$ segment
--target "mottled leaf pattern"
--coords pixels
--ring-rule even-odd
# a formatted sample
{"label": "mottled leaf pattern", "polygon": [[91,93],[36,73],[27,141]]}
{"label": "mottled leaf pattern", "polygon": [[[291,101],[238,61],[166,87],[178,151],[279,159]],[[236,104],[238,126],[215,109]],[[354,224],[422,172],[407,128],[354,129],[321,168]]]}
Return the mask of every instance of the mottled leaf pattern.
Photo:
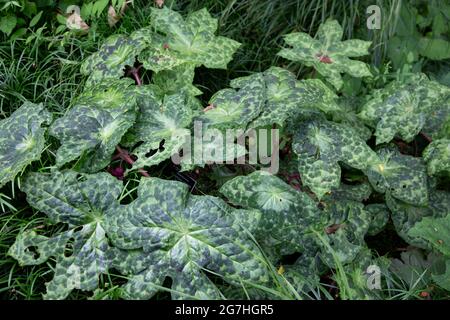
{"label": "mottled leaf pattern", "polygon": [[[272,67],[263,73],[265,83],[267,92],[266,103],[260,115],[251,123],[250,127],[255,127],[274,124],[284,125],[285,120],[302,112],[306,109],[317,109],[325,112],[336,111],[339,109],[335,101],[337,98],[336,94],[325,85],[319,79],[296,80],[296,76],[287,70],[276,67]],[[234,79],[231,84],[237,84],[240,79]]]}
{"label": "mottled leaf pattern", "polygon": [[343,33],[342,28],[336,20],[328,20],[320,26],[315,39],[305,33],[292,33],[284,36],[284,41],[293,48],[284,48],[277,54],[289,60],[301,62],[307,66],[313,67],[331,83],[336,89],[340,89],[343,84],[341,73],[347,73],[355,77],[359,77],[372,76],[366,64],[360,61],[349,59],[352,57],[357,57],[367,55],[371,42],[354,39],[351,40],[341,41]]}
{"label": "mottled leaf pattern", "polygon": [[34,160],[38,160],[45,146],[45,140],[44,136],[46,129],[43,125],[50,124],[52,117],[50,113],[46,111],[42,104],[34,104],[27,101],[9,117],[0,121],[0,187],[10,181],[28,165]]}
{"label": "mottled leaf pattern", "polygon": [[332,250],[331,252],[323,243],[318,242],[323,247],[321,255],[321,259],[329,266],[334,267],[336,262],[336,257],[342,264],[352,262],[365,245],[364,238],[369,228],[369,217],[362,204],[354,201],[336,201],[325,209],[329,215],[328,221],[328,225],[325,229],[326,238]]}
{"label": "mottled leaf pattern", "polygon": [[182,93],[170,95],[166,95],[162,100],[158,99],[150,86],[144,86],[136,88],[139,111],[136,122],[130,130],[125,138],[128,144],[134,144],[138,142],[144,142],[132,152],[137,155],[137,160],[133,163],[133,168],[137,169],[142,167],[155,165],[169,158],[174,154],[178,152],[189,137],[191,133],[189,129],[192,120],[193,112],[186,95]]}
{"label": "mottled leaf pattern", "polygon": [[414,225],[425,217],[444,217],[448,212],[448,208],[450,208],[450,193],[442,191],[435,190],[430,192],[428,206],[416,206],[396,199],[388,195],[386,199],[387,206],[389,207],[394,225],[399,236],[409,243],[417,247],[424,248],[429,248],[429,244],[421,238],[415,237],[410,235],[409,231]]}
{"label": "mottled leaf pattern", "polygon": [[113,35],[106,39],[98,51],[86,59],[81,66],[81,72],[89,77],[87,86],[103,81],[105,79],[119,79],[124,75],[125,67],[128,66],[132,67],[134,64],[137,56],[142,49],[146,46],[146,42],[143,39],[133,35],[129,36],[121,35]]}
{"label": "mottled leaf pattern", "polygon": [[235,221],[233,210],[217,197],[188,195],[188,186],[182,183],[154,178],[142,179],[139,186],[137,199],[130,204],[122,207],[120,211],[110,223],[108,230],[115,246],[124,249],[142,249],[145,255],[153,257],[125,287],[127,298],[140,299],[150,298],[156,292],[155,285],[160,286],[166,275],[174,280],[172,288],[175,292],[172,298],[217,298],[216,291],[202,269],[208,269],[224,277],[226,281],[239,283],[239,280],[262,282],[267,281],[266,270],[256,245],[249,239],[244,230]]}
{"label": "mottled leaf pattern", "polygon": [[54,122],[50,129],[50,134],[60,139],[61,145],[57,152],[56,159],[57,165],[61,167],[71,161],[81,158],[78,164],[80,170],[86,172],[94,172],[103,168],[110,162],[112,153],[124,134],[134,123],[136,116],[136,102],[130,86],[133,80],[127,79],[132,81],[121,80],[107,82],[92,86],[79,97],[75,104],[65,115]]}
{"label": "mottled leaf pattern", "polygon": [[377,192],[389,194],[398,199],[413,204],[422,205],[426,205],[428,201],[427,178],[425,165],[421,159],[401,154],[396,150],[392,148],[383,148],[377,152],[381,162],[373,162],[371,166],[365,171],[372,185]]}
{"label": "mottled leaf pattern", "polygon": [[423,158],[427,165],[427,170],[429,175],[434,175],[442,173],[450,173],[450,139],[440,139],[431,142],[423,152]]}
{"label": "mottled leaf pattern", "polygon": [[365,182],[360,184],[350,185],[341,183],[338,188],[331,191],[328,195],[323,198],[323,201],[330,202],[338,200],[352,200],[358,202],[362,202],[368,199],[372,193],[372,189],[369,183]]}
{"label": "mottled leaf pattern", "polygon": [[210,104],[212,104],[213,108],[204,112],[205,113],[196,119],[202,122],[204,126],[220,128],[236,128],[244,130],[249,122],[256,118],[262,112],[266,98],[266,91],[264,79],[262,74],[256,74],[243,79],[239,79],[231,84],[235,89],[224,89],[217,92],[210,100]]}
{"label": "mottled leaf pattern", "polygon": [[225,69],[235,51],[239,48],[240,44],[233,40],[223,37],[214,35],[218,26],[217,19],[212,18],[206,9],[199,10],[188,15],[185,20],[180,14],[167,8],[155,9],[152,11],[151,20],[152,25],[158,33],[151,40],[151,47],[141,54],[139,58],[144,64],[145,68],[158,72],[172,69],[183,64],[191,64],[197,66],[203,65],[208,68],[214,68]]}
{"label": "mottled leaf pattern", "polygon": [[364,208],[368,213],[370,222],[368,231],[368,235],[373,236],[381,232],[389,220],[390,214],[388,207],[384,204],[369,204]]}
{"label": "mottled leaf pattern", "polygon": [[302,182],[312,190],[320,200],[326,193],[338,187],[340,183],[341,169],[337,161],[341,161],[352,167],[363,170],[371,163],[379,162],[378,157],[352,129],[329,121],[314,121],[305,122],[298,125],[298,131],[294,137],[293,150],[299,157],[299,171],[302,178]]}
{"label": "mottled leaf pattern", "polygon": [[367,102],[362,108],[359,117],[376,128],[376,144],[387,143],[397,136],[408,142],[412,141],[413,139],[427,123],[429,128],[439,120],[433,120],[436,114],[440,114],[439,109],[443,99],[450,94],[450,89],[433,81],[429,81],[427,77],[423,75],[419,75],[403,83],[398,81],[395,81],[385,88],[374,93],[374,97]]}
{"label": "mottled leaf pattern", "polygon": [[261,241],[268,235],[283,244],[285,252],[300,250],[303,251],[308,244],[306,238],[308,233],[311,233],[311,228],[316,228],[322,224],[324,216],[322,216],[316,205],[310,197],[304,193],[297,191],[275,176],[263,171],[256,171],[248,176],[239,176],[225,183],[219,191],[229,199],[232,204],[248,208],[257,209],[262,212],[261,220],[258,227],[262,236]]}
{"label": "mottled leaf pattern", "polygon": [[105,173],[101,173],[94,175],[81,175],[71,171],[48,174],[33,173],[28,176],[21,187],[27,195],[27,200],[32,206],[46,214],[53,223],[63,223],[68,225],[67,231],[62,231],[49,237],[38,235],[35,231],[29,230],[19,234],[15,243],[9,250],[9,254],[19,261],[20,265],[30,265],[41,264],[51,257],[55,257],[56,263],[54,277],[47,285],[46,299],[65,299],[73,289],[78,289],[90,291],[97,288],[100,274],[107,272],[111,264],[107,252],[109,248],[108,240],[106,236],[105,225],[108,216],[114,214],[118,204],[117,200],[122,188],[120,182],[110,175]]}

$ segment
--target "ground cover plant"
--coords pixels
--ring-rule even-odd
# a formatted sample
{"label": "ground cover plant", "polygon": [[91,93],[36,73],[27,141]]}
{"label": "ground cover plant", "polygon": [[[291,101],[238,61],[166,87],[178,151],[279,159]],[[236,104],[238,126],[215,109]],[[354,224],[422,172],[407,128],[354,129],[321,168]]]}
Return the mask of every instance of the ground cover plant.
{"label": "ground cover plant", "polygon": [[[4,34],[0,50],[0,293],[3,299],[448,299],[450,290],[450,164],[449,7],[437,1],[377,1],[384,27],[368,29],[366,9],[373,3],[362,1],[242,1],[101,1],[42,3],[9,1],[1,10],[0,29]],[[418,42],[418,46],[397,46],[398,41]],[[411,25],[404,26],[409,15],[415,18]]]}

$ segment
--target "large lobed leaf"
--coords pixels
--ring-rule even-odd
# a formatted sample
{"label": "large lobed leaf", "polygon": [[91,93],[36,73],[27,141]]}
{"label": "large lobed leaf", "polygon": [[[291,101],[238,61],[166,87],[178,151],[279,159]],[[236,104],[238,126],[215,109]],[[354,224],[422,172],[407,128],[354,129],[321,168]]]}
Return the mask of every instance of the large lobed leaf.
{"label": "large lobed leaf", "polygon": [[401,154],[395,148],[382,148],[377,153],[381,161],[377,163],[371,163],[365,172],[374,188],[377,192],[388,194],[405,202],[417,205],[426,205],[428,202],[427,178],[425,165],[421,159],[406,155]]}
{"label": "large lobed leaf", "polygon": [[158,98],[151,86],[142,86],[135,89],[135,93],[139,110],[136,122],[127,134],[124,139],[127,144],[132,145],[142,142],[133,152],[137,156],[137,160],[133,164],[133,169],[137,169],[142,167],[155,165],[169,158],[174,154],[177,153],[190,137],[191,133],[189,128],[194,114],[191,102],[185,93],[179,93],[170,95],[166,95],[161,99]]}
{"label": "large lobed leaf", "polygon": [[367,55],[371,42],[354,39],[342,41],[343,31],[339,23],[335,20],[327,20],[325,23],[321,24],[316,35],[315,39],[306,33],[293,33],[285,35],[284,41],[293,48],[283,49],[277,54],[289,60],[302,62],[307,66],[313,67],[333,85],[336,89],[340,89],[343,84],[341,73],[347,73],[355,77],[360,77],[371,76],[368,66],[364,63],[360,61],[349,59],[352,57],[357,57]]}
{"label": "large lobed leaf", "polygon": [[15,244],[9,249],[9,254],[19,261],[19,265],[34,265],[43,263],[51,257],[55,258],[56,264],[53,279],[46,284],[47,288],[46,299],[65,299],[73,289],[92,291],[98,287],[99,276],[107,272],[111,265],[111,261],[108,255],[109,246],[105,228],[107,216],[114,214],[118,205],[117,199],[121,192],[122,187],[120,182],[109,174],[103,173],[92,175],[81,175],[72,171],[56,172],[52,174],[31,173],[22,184],[22,189],[27,195],[27,201],[35,208],[47,214],[52,223],[62,223],[67,225],[66,231],[59,231],[49,237],[38,235],[34,230],[28,230],[18,235]]}
{"label": "large lobed leaf", "polygon": [[260,114],[264,107],[266,99],[266,91],[264,79],[262,73],[258,73],[251,76],[243,78],[239,78],[232,81],[231,85],[234,89],[229,88],[218,91],[210,100],[210,104],[214,107],[195,119],[202,122],[204,126],[218,128],[235,128],[245,130],[248,124]]}
{"label": "large lobed leaf", "polygon": [[[320,80],[318,79],[297,80],[294,74],[284,69],[277,67],[272,67],[263,72],[266,89],[266,103],[261,113],[249,126],[254,127],[269,125],[276,123],[283,126],[287,118],[294,117],[306,110],[315,109],[325,112],[338,111],[339,109],[336,103],[337,95]],[[238,82],[240,78],[232,81],[232,85]]]}
{"label": "large lobed leaf", "polygon": [[45,139],[44,135],[47,129],[42,126],[50,123],[52,119],[52,115],[46,111],[42,104],[34,104],[27,101],[9,117],[0,121],[0,187],[10,181],[28,165],[33,161],[39,159],[45,145]]}
{"label": "large lobed leaf", "polygon": [[95,172],[105,167],[110,161],[115,148],[129,128],[133,125],[136,117],[136,102],[131,79],[109,80],[92,86],[86,89],[76,101],[74,106],[62,117],[56,120],[50,128],[50,134],[59,139],[61,143],[56,155],[56,163],[59,168],[74,160],[79,159],[77,166],[79,170],[86,172]]}
{"label": "large lobed leaf", "polygon": [[151,178],[141,180],[138,190],[138,197],[131,204],[122,207],[112,220],[108,228],[112,241],[116,247],[129,250],[142,250],[142,254],[138,254],[127,262],[117,258],[116,263],[119,269],[135,269],[136,273],[125,286],[125,297],[133,299],[147,299],[160,289],[166,276],[173,278],[172,298],[198,298],[209,299],[221,297],[219,291],[206,276],[208,269],[230,283],[263,282],[268,280],[262,256],[258,248],[250,239],[244,228],[235,219],[243,214],[233,216],[236,212],[220,199],[209,196],[196,196],[188,194],[188,186],[180,182]]}
{"label": "large lobed leaf", "polygon": [[248,208],[260,210],[262,213],[261,220],[258,225],[257,230],[257,237],[269,250],[275,250],[268,245],[277,246],[281,246],[281,252],[290,253],[298,251],[303,251],[308,248],[310,240],[309,240],[312,229],[320,228],[324,222],[325,215],[322,215],[316,204],[307,194],[297,191],[277,177],[266,172],[262,171],[256,171],[246,176],[239,176],[227,182],[221,187],[220,192],[226,196],[232,204]]}
{"label": "large lobed leaf", "polygon": [[144,63],[144,67],[157,72],[164,70],[169,70],[184,64],[191,64],[197,66],[203,65],[208,68],[216,68],[225,69],[235,51],[239,48],[240,44],[237,42],[228,38],[215,35],[218,25],[217,19],[212,18],[206,9],[190,13],[185,19],[178,13],[167,8],[161,9],[153,9],[151,16],[151,25],[159,33],[155,33],[150,47],[139,56],[140,60]]}
{"label": "large lobed leaf", "polygon": [[341,161],[355,168],[362,170],[366,169],[371,163],[378,163],[379,159],[375,152],[350,128],[346,126],[327,121],[317,120],[303,122],[297,126],[299,128],[294,137],[293,146],[293,151],[299,156],[299,171],[302,178],[302,182],[312,190],[320,200],[328,192],[339,187],[341,174],[341,169],[338,162]]}
{"label": "large lobed leaf", "polygon": [[375,135],[377,144],[386,143],[398,136],[407,142],[411,142],[414,138],[424,127],[433,134],[437,131],[439,131],[448,109],[442,106],[450,94],[449,88],[434,81],[430,81],[424,74],[419,74],[403,81],[394,81],[381,90],[375,91],[372,98],[364,104],[358,116],[368,124],[376,128]]}

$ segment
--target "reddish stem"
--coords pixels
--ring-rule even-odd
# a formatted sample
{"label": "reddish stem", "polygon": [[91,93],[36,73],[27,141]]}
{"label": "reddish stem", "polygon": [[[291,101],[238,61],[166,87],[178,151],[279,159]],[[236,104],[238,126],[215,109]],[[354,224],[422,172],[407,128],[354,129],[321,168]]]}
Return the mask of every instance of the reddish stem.
{"label": "reddish stem", "polygon": [[422,132],[419,133],[427,140],[427,141],[431,143],[432,141],[432,139],[427,135]]}
{"label": "reddish stem", "polygon": [[203,109],[203,112],[206,112],[212,109],[214,109],[215,106],[213,104],[209,104],[208,106]]}
{"label": "reddish stem", "polygon": [[142,85],[142,81],[139,74],[139,69],[141,68],[136,68],[131,71],[131,74],[136,82],[137,86],[141,86]]}
{"label": "reddish stem", "polygon": [[[131,157],[128,152],[128,151],[123,149],[118,146],[116,146],[116,151],[117,149],[118,153],[117,157],[121,159],[127,163],[132,165],[135,162]],[[150,177],[150,175],[142,168],[138,169],[138,170],[142,175],[146,177]]]}

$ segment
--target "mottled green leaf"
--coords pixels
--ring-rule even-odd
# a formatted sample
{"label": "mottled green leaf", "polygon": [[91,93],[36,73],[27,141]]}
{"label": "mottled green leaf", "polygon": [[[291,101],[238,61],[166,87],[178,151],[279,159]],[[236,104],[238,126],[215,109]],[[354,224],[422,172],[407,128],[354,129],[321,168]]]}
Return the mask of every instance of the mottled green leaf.
{"label": "mottled green leaf", "polygon": [[398,199],[413,204],[422,205],[426,205],[428,201],[427,178],[425,165],[421,159],[406,155],[401,154],[396,150],[392,148],[383,148],[377,152],[380,162],[372,162],[365,172],[374,188],[377,192],[389,194]]}
{"label": "mottled green leaf", "polygon": [[371,42],[354,39],[341,41],[343,33],[342,28],[336,20],[328,20],[320,26],[315,39],[305,33],[293,33],[285,35],[284,41],[293,48],[283,49],[277,54],[289,60],[301,62],[307,66],[313,67],[335,87],[339,90],[343,84],[341,73],[347,73],[355,77],[371,76],[368,66],[364,63],[360,61],[349,59],[352,57],[357,57],[367,55]]}
{"label": "mottled green leaf", "polygon": [[192,84],[194,80],[195,72],[195,66],[187,64],[185,64],[172,68],[174,69],[161,71],[157,73],[152,76],[152,81],[161,93],[161,95],[168,94],[175,94],[184,91],[193,96],[197,96],[202,94],[202,91]]}
{"label": "mottled green leaf", "polygon": [[325,201],[330,202],[338,200],[352,200],[358,202],[362,202],[368,199],[372,192],[372,188],[368,182],[364,182],[364,183],[352,185],[341,183],[337,189],[332,190],[330,194],[329,194],[322,199]]}
{"label": "mottled green leaf", "polygon": [[91,86],[77,99],[74,106],[62,117],[56,120],[50,129],[50,134],[58,138],[61,143],[56,155],[56,163],[60,167],[76,159],[81,157],[78,164],[79,170],[87,172],[95,172],[105,167],[109,162],[116,146],[120,141],[125,132],[133,125],[136,117],[136,101],[133,93],[132,80],[126,79],[130,81],[123,80],[109,81]]}
{"label": "mottled green leaf", "polygon": [[389,221],[390,213],[388,207],[384,204],[369,204],[364,208],[368,213],[370,222],[368,231],[368,235],[374,236],[375,235],[382,231],[385,226]]}
{"label": "mottled green leaf", "polygon": [[52,117],[50,113],[46,111],[42,104],[34,104],[27,101],[8,118],[0,120],[0,187],[10,181],[28,165],[33,161],[39,159],[45,145],[45,140],[44,136],[46,129],[41,126],[45,124],[50,124]]}
{"label": "mottled green leaf", "polygon": [[361,111],[358,115],[362,120],[376,128],[375,134],[377,138],[376,143],[379,144],[388,142],[397,136],[408,142],[412,141],[424,126],[429,128],[433,127],[433,123],[441,122],[438,119],[434,120],[437,114],[442,115],[441,106],[446,98],[450,93],[450,89],[434,81],[430,81],[424,74],[418,74],[403,82],[394,81],[384,88],[378,91],[374,92],[373,97],[362,107]]}
{"label": "mottled green leaf", "polygon": [[293,151],[299,156],[299,170],[303,183],[311,189],[316,195],[320,199],[328,192],[338,187],[340,183],[341,169],[338,162],[341,161],[352,167],[363,170],[372,163],[379,162],[378,156],[366,144],[351,128],[342,125],[327,121],[318,121],[314,120],[301,123],[298,126],[298,131],[294,137],[293,146]]}
{"label": "mottled green leaf", "polygon": [[326,207],[326,211],[329,215],[327,223],[328,225],[325,229],[326,239],[331,249],[331,251],[322,243],[318,240],[322,247],[321,258],[329,267],[335,267],[336,263],[335,259],[338,259],[340,263],[344,264],[352,262],[358,254],[365,246],[364,237],[369,229],[370,219],[362,204],[352,201],[336,201]]}
{"label": "mottled green leaf", "polygon": [[409,231],[414,225],[425,217],[436,217],[436,218],[445,216],[448,212],[448,208],[450,208],[450,194],[443,191],[434,190],[429,193],[429,199],[428,206],[417,206],[395,199],[391,196],[386,196],[386,202],[391,212],[392,219],[397,232],[399,236],[412,245],[422,248],[430,248],[429,244],[424,240],[420,238],[411,235]]}
{"label": "mottled green leaf", "polygon": [[216,197],[188,195],[188,186],[182,183],[154,178],[141,179],[138,191],[138,197],[131,204],[122,207],[107,229],[115,246],[124,249],[142,249],[145,254],[140,257],[147,259],[145,264],[140,263],[142,268],[125,286],[125,297],[133,299],[146,299],[151,297],[162,284],[165,277],[171,277],[173,281],[172,290],[177,291],[172,293],[172,298],[217,298],[217,291],[208,278],[204,269],[210,270],[224,278],[227,282],[234,283],[241,281],[253,281],[257,283],[267,281],[267,276],[262,256],[255,244],[250,240],[244,229],[236,223],[232,208],[228,207],[225,202]]}
{"label": "mottled green leaf", "polygon": [[51,257],[55,257],[56,263],[53,279],[47,285],[46,299],[65,299],[73,289],[92,291],[98,287],[99,275],[107,272],[111,264],[107,254],[109,247],[105,229],[105,221],[109,215],[113,215],[118,205],[117,198],[120,194],[122,187],[120,182],[109,174],[103,173],[92,175],[81,175],[71,171],[48,174],[33,173],[28,175],[21,188],[27,195],[27,201],[35,208],[47,214],[52,223],[67,223],[67,230],[59,232],[49,237],[38,235],[35,231],[29,230],[19,234],[15,243],[9,250],[9,254],[19,261],[20,265],[34,265],[43,263]]}
{"label": "mottled green leaf", "polygon": [[246,176],[239,176],[225,183],[219,191],[226,196],[232,204],[248,208],[257,209],[262,212],[261,220],[258,226],[260,242],[264,243],[267,237],[271,237],[282,246],[282,251],[287,252],[304,251],[308,245],[307,234],[311,232],[311,229],[321,225],[324,217],[321,213],[312,199],[306,194],[296,190],[275,176],[263,171],[257,171]]}
{"label": "mottled green leaf", "polygon": [[[263,73],[267,94],[266,103],[260,115],[251,123],[250,127],[255,127],[274,124],[284,125],[285,120],[302,112],[306,109],[317,109],[326,112],[336,111],[339,110],[335,100],[337,99],[337,95],[318,79],[297,80],[294,74],[284,69],[276,67],[271,67]],[[235,84],[240,80],[236,79],[231,82]]]}
{"label": "mottled green leaf", "polygon": [[81,66],[81,70],[82,74],[89,76],[87,86],[98,83],[106,79],[118,79],[124,76],[125,67],[128,66],[132,67],[134,64],[139,53],[147,44],[143,39],[134,34],[130,36],[120,35],[113,35],[105,40],[99,50],[86,59]]}
{"label": "mottled green leaf", "polygon": [[438,140],[434,140],[431,144],[427,146],[423,153],[423,158],[427,165],[427,170],[429,175],[435,175],[443,172],[450,173],[450,139],[440,139]]}
{"label": "mottled green leaf", "polygon": [[151,22],[152,26],[158,33],[153,37],[151,46],[138,57],[144,64],[145,68],[158,72],[171,69],[182,64],[191,64],[197,66],[203,65],[208,68],[216,68],[225,69],[235,51],[239,48],[240,44],[237,42],[228,38],[214,35],[218,26],[217,19],[212,18],[210,14],[204,9],[191,13],[184,19],[180,14],[165,7],[162,9],[152,9]]}
{"label": "mottled green leaf", "polygon": [[133,169],[137,169],[142,167],[155,165],[169,158],[174,154],[178,152],[191,134],[189,129],[193,115],[193,111],[189,103],[189,99],[184,93],[180,93],[171,95],[166,95],[162,100],[158,99],[150,86],[144,86],[136,88],[136,93],[139,110],[138,116],[135,124],[125,138],[128,144],[134,144],[138,142],[144,142],[132,152],[138,157],[133,165]]}
{"label": "mottled green leaf", "polygon": [[202,122],[204,126],[222,128],[236,128],[244,130],[249,122],[256,118],[261,112],[264,106],[266,98],[266,92],[264,79],[262,74],[255,74],[243,79],[234,79],[231,85],[236,89],[229,88],[221,90],[214,94],[210,101],[213,106],[213,108],[205,112],[196,119]]}

